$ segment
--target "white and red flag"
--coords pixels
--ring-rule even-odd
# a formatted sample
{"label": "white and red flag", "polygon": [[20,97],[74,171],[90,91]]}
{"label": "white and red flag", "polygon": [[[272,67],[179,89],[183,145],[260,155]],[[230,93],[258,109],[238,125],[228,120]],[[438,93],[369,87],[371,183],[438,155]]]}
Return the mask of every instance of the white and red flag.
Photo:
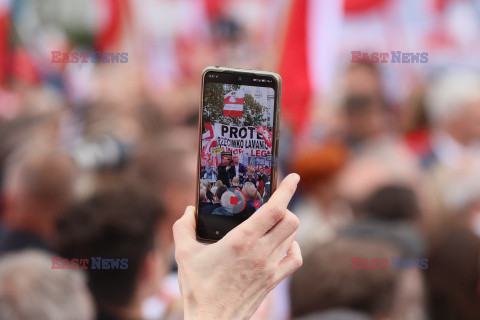
{"label": "white and red flag", "polygon": [[268,147],[272,147],[272,142],[273,136],[271,132],[264,126],[259,126],[261,127],[255,127],[256,129],[255,131],[261,134],[262,134],[263,137]]}
{"label": "white and red flag", "polygon": [[242,117],[243,115],[243,109],[245,97],[245,94],[243,90],[233,90],[235,91],[231,91],[225,95],[224,99],[224,103],[223,116],[228,117]]}
{"label": "white and red flag", "polygon": [[214,137],[214,132],[212,124],[208,123],[206,123],[204,124],[206,131],[202,136],[202,140],[212,140]]}

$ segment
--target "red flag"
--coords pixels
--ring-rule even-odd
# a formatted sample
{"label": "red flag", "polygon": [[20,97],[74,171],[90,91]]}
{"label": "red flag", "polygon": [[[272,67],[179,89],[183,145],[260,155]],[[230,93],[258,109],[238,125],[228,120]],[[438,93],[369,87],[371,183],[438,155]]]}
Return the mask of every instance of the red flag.
{"label": "red flag", "polygon": [[255,131],[261,134],[262,134],[263,137],[268,147],[272,147],[272,141],[273,137],[271,132],[264,126],[260,126],[262,127],[255,127],[256,129]]}
{"label": "red flag", "polygon": [[7,71],[9,54],[9,35],[11,22],[9,12],[9,6],[4,2],[0,1],[0,84],[5,79]]}
{"label": "red flag", "polygon": [[302,128],[309,116],[309,104],[311,92],[311,87],[308,74],[307,55],[307,0],[294,0],[291,5],[290,18],[287,31],[282,58],[280,65],[280,73],[282,77],[283,86],[282,99],[282,118],[287,121],[295,133]]}
{"label": "red flag", "polygon": [[103,0],[96,2],[97,8],[100,12],[100,26],[95,41],[95,48],[101,51],[105,51],[109,48],[114,47],[118,45],[122,35],[122,25],[125,18],[127,22],[130,18],[130,10],[128,0]]}
{"label": "red flag", "polygon": [[330,84],[336,71],[336,54],[343,11],[343,1],[292,0],[289,20],[287,26],[279,68],[283,83],[282,102],[282,117],[289,125],[295,135],[304,135],[308,131],[313,99],[322,90]]}
{"label": "red flag", "polygon": [[202,136],[202,140],[210,140],[214,138],[214,132],[212,124],[208,123],[205,123],[204,125],[206,129],[206,131]]}

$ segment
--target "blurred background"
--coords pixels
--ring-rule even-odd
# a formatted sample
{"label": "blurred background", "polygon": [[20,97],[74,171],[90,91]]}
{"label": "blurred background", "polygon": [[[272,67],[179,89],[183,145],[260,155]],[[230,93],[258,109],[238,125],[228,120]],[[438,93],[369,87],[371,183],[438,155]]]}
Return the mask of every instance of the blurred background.
{"label": "blurred background", "polygon": [[[174,259],[171,226],[194,201],[201,73],[209,65],[276,71],[283,79],[279,158],[281,176],[293,171],[301,174],[301,183],[290,208],[302,221],[297,235],[304,257],[304,266],[269,295],[253,319],[480,319],[480,1],[454,0],[223,0],[0,0],[0,311],[0,319],[92,319],[96,314],[109,316],[102,319],[183,319]],[[99,256],[129,258],[129,275],[109,273],[95,274],[90,269],[79,275],[73,270],[51,270],[50,256],[72,258]],[[352,257],[371,259],[428,259],[428,269],[352,269]],[[71,63],[72,53],[127,53],[128,62]],[[352,63],[352,51],[389,53],[386,63]],[[392,52],[428,54],[426,63],[392,62]],[[157,253],[156,272],[144,274],[143,262],[153,249]],[[160,212],[156,218],[131,215],[131,211]],[[145,232],[139,227],[153,225],[159,228]],[[114,212],[130,209],[118,219]],[[62,52],[58,63],[52,51]],[[161,244],[153,246],[153,237]]]}

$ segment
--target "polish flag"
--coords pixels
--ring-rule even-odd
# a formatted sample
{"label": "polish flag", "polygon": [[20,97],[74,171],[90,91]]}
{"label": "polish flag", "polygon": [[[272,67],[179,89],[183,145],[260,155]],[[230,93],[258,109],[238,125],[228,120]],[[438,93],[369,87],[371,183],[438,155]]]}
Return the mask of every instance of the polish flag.
{"label": "polish flag", "polygon": [[327,91],[337,70],[337,53],[341,36],[340,32],[344,13],[344,0],[332,1],[306,0],[292,0],[290,6],[286,27],[283,33],[282,45],[283,49],[280,56],[279,71],[282,77],[283,86],[282,93],[282,117],[297,137],[307,135],[312,117],[312,107],[317,105],[315,99],[323,92]]}
{"label": "polish flag", "polygon": [[236,91],[232,91],[225,95],[224,102],[223,116],[228,117],[242,117],[243,115],[243,107],[245,98],[245,94],[242,90],[238,90]]}
{"label": "polish flag", "polygon": [[212,124],[208,123],[206,123],[204,124],[206,131],[202,136],[202,140],[210,140],[214,138],[214,132]]}
{"label": "polish flag", "polygon": [[268,147],[272,147],[272,142],[273,136],[271,132],[264,126],[260,126],[262,127],[255,127],[256,129],[255,131],[261,134],[262,134],[263,137]]}

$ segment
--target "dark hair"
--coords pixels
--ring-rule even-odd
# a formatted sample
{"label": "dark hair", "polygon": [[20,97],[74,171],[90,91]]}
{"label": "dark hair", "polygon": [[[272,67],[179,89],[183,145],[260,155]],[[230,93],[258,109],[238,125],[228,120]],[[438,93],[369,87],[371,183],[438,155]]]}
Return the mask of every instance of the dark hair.
{"label": "dark hair", "polygon": [[128,268],[112,270],[88,269],[89,285],[97,305],[100,310],[126,304],[130,302],[134,294],[139,271],[146,255],[154,248],[156,231],[161,220],[164,212],[157,199],[147,193],[129,188],[120,188],[116,190],[107,190],[100,193],[83,202],[74,205],[59,222],[58,228],[57,251],[64,257],[70,259],[77,258],[82,259],[96,257],[118,259],[128,258]]}
{"label": "dark hair", "polygon": [[228,190],[227,186],[223,185],[222,185],[218,187],[215,193],[215,195],[218,199],[222,199],[221,198],[224,192],[226,192]]}
{"label": "dark hair", "polygon": [[369,261],[375,258],[379,259],[388,260],[398,255],[397,251],[392,247],[377,241],[367,240],[358,240],[347,238],[337,238],[327,243],[320,245],[304,258],[303,266],[292,276],[290,292],[292,316],[295,318],[331,309],[345,309],[359,311],[372,315],[390,316],[393,309],[394,299],[399,279],[399,271],[390,268],[390,262],[386,263],[386,269],[362,269],[353,268],[352,257],[360,257]]}
{"label": "dark hair", "polygon": [[480,275],[480,239],[468,229],[455,223],[450,222],[437,230],[430,238],[430,246],[428,256],[429,268],[425,270],[429,307],[432,319],[444,320],[455,319],[469,320],[480,319],[480,295],[479,291]]}
{"label": "dark hair", "polygon": [[363,209],[367,216],[382,220],[408,220],[417,218],[419,214],[419,209],[415,193],[410,187],[399,185],[388,185],[381,187],[371,194],[363,204]]}

